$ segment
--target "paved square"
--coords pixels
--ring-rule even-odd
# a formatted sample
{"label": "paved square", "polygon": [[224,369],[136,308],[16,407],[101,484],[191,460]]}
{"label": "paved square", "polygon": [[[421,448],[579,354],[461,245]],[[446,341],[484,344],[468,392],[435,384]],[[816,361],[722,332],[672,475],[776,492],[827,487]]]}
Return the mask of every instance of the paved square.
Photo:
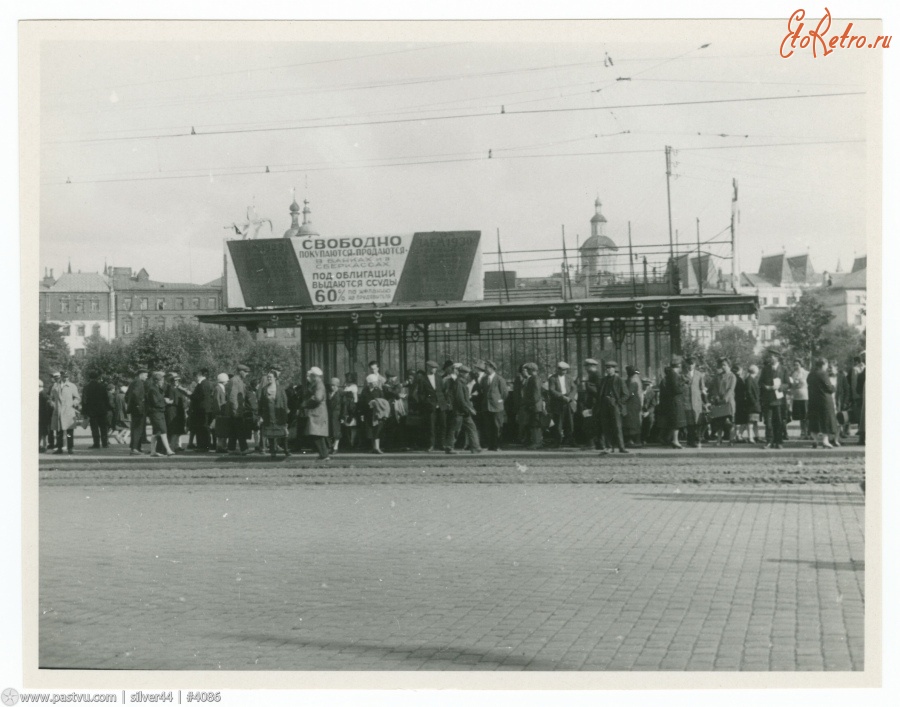
{"label": "paved square", "polygon": [[285,482],[264,484],[100,485],[41,486],[40,500],[40,666],[101,669],[348,670],[859,670],[863,669],[864,497],[856,485],[479,484],[313,485]]}

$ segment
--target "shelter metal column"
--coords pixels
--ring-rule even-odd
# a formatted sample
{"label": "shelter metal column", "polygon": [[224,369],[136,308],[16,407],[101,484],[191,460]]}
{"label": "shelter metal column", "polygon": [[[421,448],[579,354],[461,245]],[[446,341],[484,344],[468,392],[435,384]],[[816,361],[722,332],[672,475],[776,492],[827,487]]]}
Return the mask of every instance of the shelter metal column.
{"label": "shelter metal column", "polygon": [[646,377],[651,377],[651,344],[650,339],[651,333],[649,317],[645,315],[643,319],[644,327],[644,355],[645,359],[644,364],[644,369]]}
{"label": "shelter metal column", "polygon": [[426,361],[431,358],[430,349],[430,324],[426,322],[422,326],[423,331],[424,353],[424,357]]}

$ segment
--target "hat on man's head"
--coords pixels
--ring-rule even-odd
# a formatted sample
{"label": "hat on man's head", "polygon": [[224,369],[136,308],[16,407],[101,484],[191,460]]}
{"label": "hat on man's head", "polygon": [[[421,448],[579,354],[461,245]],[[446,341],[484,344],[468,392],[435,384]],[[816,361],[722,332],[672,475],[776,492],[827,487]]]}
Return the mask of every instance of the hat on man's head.
{"label": "hat on man's head", "polygon": [[229,377],[227,373],[221,373],[217,375],[217,382],[222,383],[226,383],[229,381]]}
{"label": "hat on man's head", "polygon": [[630,377],[631,374],[632,375],[639,373],[639,370],[634,367],[635,366],[628,364],[630,365],[626,365],[626,371]]}
{"label": "hat on man's head", "polygon": [[428,367],[439,368],[439,364],[435,361],[433,360],[427,360],[425,363],[426,367]]}
{"label": "hat on man's head", "polygon": [[569,370],[570,367],[569,364],[563,361],[561,361],[557,363],[557,368],[564,370]]}
{"label": "hat on man's head", "polygon": [[780,350],[773,348],[767,348],[766,353],[774,357],[781,359],[783,358],[783,354]]}
{"label": "hat on man's head", "polygon": [[496,371],[498,367],[497,366],[495,362],[491,360],[487,360],[483,363],[485,363],[485,367],[489,367]]}
{"label": "hat on man's head", "polygon": [[318,375],[319,376],[323,376],[323,371],[318,367],[314,366],[309,369],[307,373],[310,374]]}
{"label": "hat on man's head", "polygon": [[330,379],[330,384],[337,387],[341,385],[341,382],[339,378],[335,377],[334,377]]}
{"label": "hat on man's head", "polygon": [[52,377],[54,378],[58,378],[61,376],[61,372],[57,371],[56,371],[52,373]]}
{"label": "hat on man's head", "polygon": [[457,369],[459,373],[467,373],[471,372],[471,369],[467,366],[463,364],[460,364]]}
{"label": "hat on man's head", "polygon": [[236,368],[237,371],[242,372],[250,372],[250,368],[247,366],[243,364],[238,364]]}
{"label": "hat on man's head", "polygon": [[672,366],[680,366],[683,362],[683,361],[682,357],[676,355],[672,357],[670,364]]}
{"label": "hat on man's head", "polygon": [[604,368],[618,368],[618,364],[616,361],[612,360],[607,360],[604,364]]}
{"label": "hat on man's head", "polygon": [[136,372],[138,375],[142,373],[148,373],[149,375],[149,369],[146,367],[139,367]]}
{"label": "hat on man's head", "polygon": [[485,369],[485,362],[481,360],[477,360],[473,365],[473,369],[484,371]]}
{"label": "hat on man's head", "polygon": [[599,366],[600,364],[598,360],[591,358],[589,358],[584,361],[584,365],[588,365]]}
{"label": "hat on man's head", "polygon": [[527,362],[523,367],[527,370],[530,370],[536,372],[538,371],[538,367],[536,363],[531,362]]}
{"label": "hat on man's head", "polygon": [[444,369],[455,366],[454,361],[450,360],[452,359],[448,359],[444,362],[443,367]]}
{"label": "hat on man's head", "polygon": [[691,364],[695,362],[695,360],[693,356],[687,355],[688,356],[683,356],[682,361],[682,363],[687,364]]}
{"label": "hat on man's head", "polygon": [[652,380],[649,378],[643,377],[645,378],[641,378],[641,382],[645,385],[652,384]]}

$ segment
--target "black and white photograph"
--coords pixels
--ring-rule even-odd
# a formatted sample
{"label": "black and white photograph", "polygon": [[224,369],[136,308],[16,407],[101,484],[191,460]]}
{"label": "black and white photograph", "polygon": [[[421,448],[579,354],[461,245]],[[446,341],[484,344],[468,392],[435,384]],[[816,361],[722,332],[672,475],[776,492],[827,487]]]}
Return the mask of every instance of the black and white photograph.
{"label": "black and white photograph", "polygon": [[[86,675],[107,675],[116,701],[132,696],[132,675],[170,701],[219,701],[222,688],[265,672],[296,687],[360,685],[531,686],[697,686],[737,679],[753,687],[874,687],[881,681],[880,569],[870,530],[880,493],[882,60],[894,51],[891,23],[852,15],[852,7],[786,6],[773,19],[606,19],[401,22],[24,21],[19,25],[23,205],[22,295],[25,498],[23,533],[34,532],[25,566],[25,661],[38,685],[69,685]],[[193,692],[178,675],[188,670],[206,677]]]}

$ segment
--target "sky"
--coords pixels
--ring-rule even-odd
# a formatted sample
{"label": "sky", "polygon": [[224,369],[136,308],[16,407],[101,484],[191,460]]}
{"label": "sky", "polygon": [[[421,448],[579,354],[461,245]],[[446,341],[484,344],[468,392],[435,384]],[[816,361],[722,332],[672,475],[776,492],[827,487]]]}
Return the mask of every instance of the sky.
{"label": "sky", "polygon": [[[559,247],[563,226],[569,247],[589,236],[595,197],[602,200],[608,236],[623,246],[630,223],[635,245],[669,243],[664,146],[676,149],[671,183],[672,220],[681,240],[695,241],[698,217],[703,240],[728,230],[734,179],[739,183],[738,263],[741,271],[756,272],[762,253],[809,253],[816,270],[850,269],[853,258],[866,252],[866,196],[879,185],[866,161],[873,134],[866,118],[866,101],[878,90],[876,52],[846,50],[823,58],[801,50],[787,60],[778,55],[787,22],[621,22],[586,25],[578,32],[530,23],[525,32],[465,31],[386,41],[285,36],[269,37],[258,29],[219,41],[200,33],[175,40],[49,41],[42,44],[40,84],[40,263],[42,268],[102,271],[104,264],[147,269],[153,279],[202,283],[221,276],[223,241],[251,206],[259,217],[271,219],[275,237],[289,228],[292,195],[309,200],[314,225],[324,237],[440,230],[481,230],[486,251],[494,250],[498,228],[505,251]],[[509,254],[505,265],[525,276],[547,274],[557,263]],[[485,270],[497,260],[485,252]]]}

